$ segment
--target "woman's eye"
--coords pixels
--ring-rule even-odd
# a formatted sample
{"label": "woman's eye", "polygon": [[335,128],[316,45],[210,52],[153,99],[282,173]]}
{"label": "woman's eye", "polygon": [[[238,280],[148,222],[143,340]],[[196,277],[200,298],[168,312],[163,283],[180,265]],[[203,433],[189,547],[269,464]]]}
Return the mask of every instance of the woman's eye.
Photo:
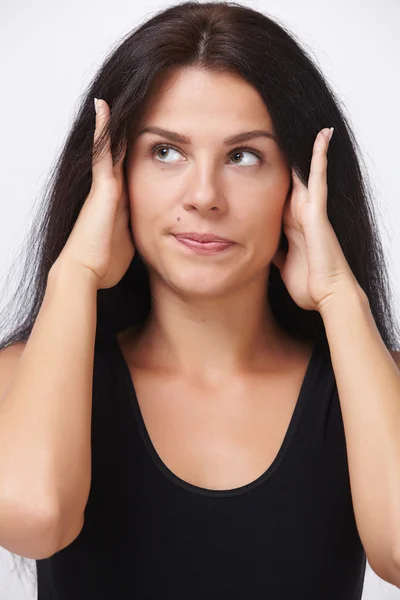
{"label": "woman's eye", "polygon": [[[237,149],[232,152],[230,156],[234,159],[232,164],[243,164],[249,166],[253,166],[259,163],[263,162],[262,157],[253,151],[245,149]],[[161,162],[176,162],[174,161],[170,161],[162,160],[161,156],[165,157],[169,155],[171,151],[180,154],[178,150],[171,146],[167,145],[162,145],[158,144],[151,147],[150,150],[151,154],[156,156],[157,160]],[[247,159],[244,163],[241,157],[246,154],[251,156],[257,160],[252,162]],[[163,150],[163,155],[158,153]]]}
{"label": "woman's eye", "polygon": [[[157,159],[161,161],[162,162],[166,162],[168,161],[160,160],[160,155],[158,155],[158,153],[160,150],[167,151],[167,153],[170,153],[171,151],[176,152],[179,154],[180,154],[178,151],[173,148],[169,146],[163,146],[157,145],[159,146],[155,146],[152,150],[152,154],[156,155]],[[161,156],[165,157],[166,155],[166,153],[165,153]]]}
{"label": "woman's eye", "polygon": [[[261,162],[262,162],[261,157],[254,153],[254,152],[243,149],[244,150],[234,150],[231,154],[232,157],[235,157],[248,154],[249,155],[254,157],[252,158],[256,158],[256,162],[252,163],[244,163],[250,165],[248,166],[252,166]],[[234,164],[238,164],[236,163],[234,162]]]}

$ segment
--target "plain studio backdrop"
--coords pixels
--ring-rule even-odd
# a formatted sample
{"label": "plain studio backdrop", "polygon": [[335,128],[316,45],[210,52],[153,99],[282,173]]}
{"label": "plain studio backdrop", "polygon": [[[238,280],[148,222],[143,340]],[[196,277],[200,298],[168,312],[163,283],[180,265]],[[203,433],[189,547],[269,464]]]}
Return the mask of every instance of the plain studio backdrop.
{"label": "plain studio backdrop", "polygon": [[[35,211],[50,170],[70,128],[73,115],[81,95],[112,46],[129,31],[159,10],[176,2],[140,2],[138,7],[132,0],[71,0],[67,3],[56,3],[46,0],[8,2],[2,1],[0,17],[1,93],[0,97],[2,140],[0,151],[1,198],[0,209],[0,277],[1,305],[6,302],[18,281],[18,263],[14,262]],[[374,189],[382,238],[390,268],[396,312],[400,317],[400,195],[398,182],[400,153],[399,80],[400,36],[400,0],[336,0],[332,2],[317,0],[264,0],[250,2],[245,0],[241,3],[252,7],[283,23],[296,35],[316,60],[341,100],[361,148]],[[24,600],[36,598],[36,587],[12,571],[11,555],[0,547],[0,600]],[[400,590],[379,578],[367,565],[363,600],[400,600]],[[6,281],[12,262],[13,270],[11,279]]]}

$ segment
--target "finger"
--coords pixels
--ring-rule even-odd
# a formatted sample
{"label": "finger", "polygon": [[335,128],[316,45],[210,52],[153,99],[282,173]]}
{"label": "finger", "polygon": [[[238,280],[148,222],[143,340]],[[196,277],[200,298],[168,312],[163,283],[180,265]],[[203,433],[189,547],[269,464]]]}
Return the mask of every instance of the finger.
{"label": "finger", "polygon": [[310,195],[318,201],[320,201],[321,205],[326,204],[327,192],[327,152],[331,135],[331,129],[325,128],[319,132],[314,143],[313,152],[308,183],[308,188]]}
{"label": "finger", "polygon": [[319,132],[314,142],[312,158],[309,179],[321,180],[321,177],[325,177],[326,173],[327,159],[327,154],[331,133],[330,129],[325,128]]}
{"label": "finger", "polygon": [[[107,136],[104,147],[100,155],[93,158],[92,169],[93,177],[93,181],[98,181],[106,179],[114,178],[113,164],[111,150],[111,146],[109,136]],[[93,151],[98,142],[109,120],[110,110],[105,100],[99,99],[97,105],[97,109],[95,125],[94,140],[94,144]]]}

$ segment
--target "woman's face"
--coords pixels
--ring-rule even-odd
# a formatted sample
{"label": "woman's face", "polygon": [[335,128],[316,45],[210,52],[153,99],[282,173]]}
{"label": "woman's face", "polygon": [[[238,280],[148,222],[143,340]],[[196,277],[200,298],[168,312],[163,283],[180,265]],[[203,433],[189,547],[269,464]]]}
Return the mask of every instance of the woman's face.
{"label": "woman's face", "polygon": [[[284,204],[291,184],[291,171],[276,141],[271,137],[261,136],[229,144],[224,143],[224,139],[240,133],[261,130],[275,134],[266,106],[256,90],[238,76],[231,74],[215,74],[196,68],[174,71],[152,96],[132,138],[126,159],[126,168],[132,227],[136,247],[149,268],[151,277],[186,295],[224,295],[260,276],[264,278],[279,244]],[[209,255],[198,254],[176,240],[174,235],[188,232],[209,233],[227,238],[235,243],[224,251]],[[173,131],[189,139],[180,141],[152,132],[139,133],[146,127]],[[151,145],[155,143],[161,146],[151,154]],[[173,148],[164,148],[171,143]]]}

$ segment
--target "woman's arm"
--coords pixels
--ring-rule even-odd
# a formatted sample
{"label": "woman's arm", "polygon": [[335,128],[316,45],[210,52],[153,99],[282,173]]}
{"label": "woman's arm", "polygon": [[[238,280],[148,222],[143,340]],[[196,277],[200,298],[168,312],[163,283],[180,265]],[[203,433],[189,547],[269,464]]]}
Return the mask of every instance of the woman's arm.
{"label": "woman's arm", "polygon": [[338,296],[320,311],[327,335],[343,418],[349,467],[352,497],[358,531],[371,567],[381,578],[400,588],[400,388],[399,353],[389,352],[383,342],[371,313],[367,296],[359,291],[349,288],[347,292]]}
{"label": "woman's arm", "polygon": [[97,288],[83,270],[66,267],[56,272],[50,272],[44,299],[34,326],[11,379],[0,401],[0,546],[27,558],[39,558],[53,553],[76,537],[83,525],[83,516],[90,489],[91,475],[91,411]]}

